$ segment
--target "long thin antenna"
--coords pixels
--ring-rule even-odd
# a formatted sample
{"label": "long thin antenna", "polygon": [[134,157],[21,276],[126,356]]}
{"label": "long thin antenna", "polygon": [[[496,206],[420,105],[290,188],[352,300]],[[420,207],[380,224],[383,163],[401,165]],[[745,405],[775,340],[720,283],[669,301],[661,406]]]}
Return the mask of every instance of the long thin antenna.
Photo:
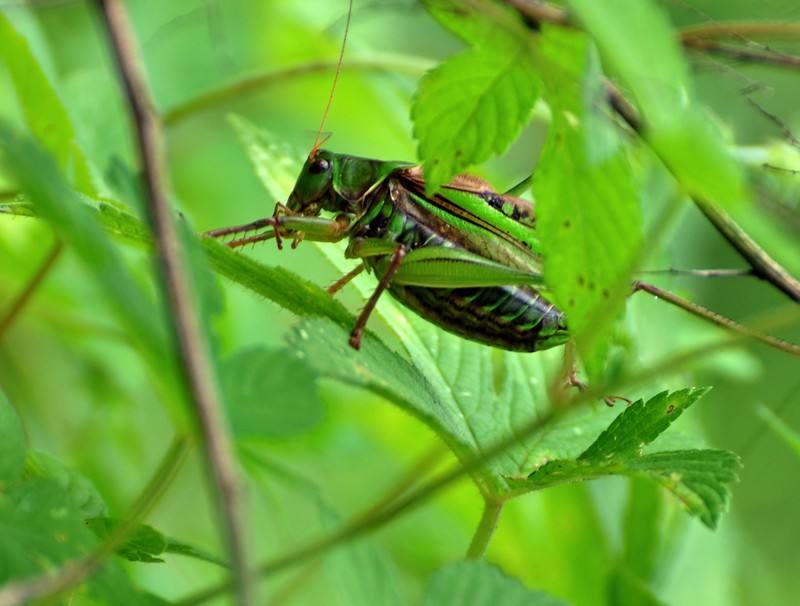
{"label": "long thin antenna", "polygon": [[323,129],[331,108],[343,61],[353,8],[353,0],[349,0],[348,8],[343,37],[333,81],[327,102],[320,124],[314,144],[308,158],[313,158],[316,154],[318,150],[327,138],[323,138]]}

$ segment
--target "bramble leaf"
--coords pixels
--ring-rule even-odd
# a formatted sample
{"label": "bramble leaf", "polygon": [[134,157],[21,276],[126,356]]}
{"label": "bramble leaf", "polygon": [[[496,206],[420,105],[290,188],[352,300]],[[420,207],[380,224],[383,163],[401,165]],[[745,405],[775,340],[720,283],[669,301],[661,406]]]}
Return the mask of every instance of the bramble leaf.
{"label": "bramble leaf", "polygon": [[[164,561],[160,556],[166,553],[179,554],[225,567],[229,566],[224,561],[204,551],[183,543],[170,539],[154,528],[144,523],[136,527],[117,550],[117,554],[129,561],[148,563],[163,563]],[[98,539],[102,540],[108,537],[120,521],[105,517],[96,517],[87,520],[86,525]]]}
{"label": "bramble leaf", "polygon": [[527,45],[521,45],[515,50],[505,53],[489,50],[471,50],[450,59],[426,74],[420,82],[412,107],[411,115],[414,122],[414,135],[419,140],[418,155],[424,167],[427,193],[432,193],[453,176],[464,169],[505,151],[516,138],[529,118],[538,97],[538,76]]}
{"label": "bramble leaf", "polygon": [[665,451],[643,454],[643,449],[671,424],[680,414],[707,390],[689,389],[675,392],[658,394],[646,402],[638,401],[626,409],[583,453],[572,459],[565,458],[548,461],[529,475],[527,479],[517,483],[518,492],[536,490],[563,483],[592,479],[608,475],[623,475],[646,478],[657,483],[677,496],[691,514],[698,517],[707,527],[714,528],[730,497],[729,484],[737,479],[738,457],[730,452],[710,449]]}
{"label": "bramble leaf", "polygon": [[622,310],[629,290],[628,282],[643,240],[638,193],[631,165],[607,116],[599,67],[585,36],[579,33],[552,29],[542,36],[539,57],[547,98],[553,113],[548,139],[533,180],[533,187],[537,203],[537,229],[542,243],[545,281],[553,292],[556,304],[565,312],[591,379],[598,377],[605,359],[611,323]]}
{"label": "bramble leaf", "polygon": [[566,606],[566,603],[545,593],[528,589],[516,579],[509,576],[492,564],[479,561],[467,561],[448,566],[435,573],[429,582],[422,601],[423,606]]}

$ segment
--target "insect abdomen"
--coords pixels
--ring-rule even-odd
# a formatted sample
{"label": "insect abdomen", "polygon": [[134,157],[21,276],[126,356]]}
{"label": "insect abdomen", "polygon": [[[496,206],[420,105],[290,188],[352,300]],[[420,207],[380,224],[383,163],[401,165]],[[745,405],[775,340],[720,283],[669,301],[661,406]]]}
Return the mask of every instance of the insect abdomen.
{"label": "insect abdomen", "polygon": [[[531,287],[513,285],[469,288],[434,288],[390,283],[388,291],[399,301],[422,317],[448,331],[469,339],[505,349],[520,351],[536,351],[563,344],[568,338],[564,314]],[[402,201],[395,200],[386,192],[380,192],[367,218],[352,235],[356,237],[385,239],[402,244],[410,250],[422,247],[458,247],[462,244],[454,237],[446,224],[423,209],[403,207]],[[380,258],[369,258],[364,261],[371,270],[377,266]]]}

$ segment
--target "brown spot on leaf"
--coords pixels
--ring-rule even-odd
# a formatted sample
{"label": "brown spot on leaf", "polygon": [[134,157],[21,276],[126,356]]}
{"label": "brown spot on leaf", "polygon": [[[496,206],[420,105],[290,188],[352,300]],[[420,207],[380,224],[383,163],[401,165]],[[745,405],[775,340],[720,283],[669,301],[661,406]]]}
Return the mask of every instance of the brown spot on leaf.
{"label": "brown spot on leaf", "polygon": [[565,220],[563,223],[564,228],[570,228],[571,226],[571,221],[569,220]]}
{"label": "brown spot on leaf", "polygon": [[671,404],[670,404],[667,409],[666,412],[667,414],[671,414],[675,410],[675,406]]}
{"label": "brown spot on leaf", "polygon": [[580,286],[584,286],[585,282],[585,280],[584,276],[580,275],[577,278],[578,285]]}
{"label": "brown spot on leaf", "polygon": [[602,292],[602,296],[606,299],[610,298],[610,291],[609,293],[608,289],[603,289]]}

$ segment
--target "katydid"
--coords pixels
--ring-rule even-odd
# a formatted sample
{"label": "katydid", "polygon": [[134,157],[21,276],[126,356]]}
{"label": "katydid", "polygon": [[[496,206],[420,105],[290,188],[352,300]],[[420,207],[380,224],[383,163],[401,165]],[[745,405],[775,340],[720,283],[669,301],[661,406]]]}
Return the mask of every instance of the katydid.
{"label": "katydid", "polygon": [[[328,290],[333,294],[364,269],[378,277],[378,285],[358,317],[348,342],[358,350],[366,323],[378,300],[385,291],[417,314],[446,330],[472,340],[508,350],[535,352],[566,343],[570,337],[566,316],[549,300],[542,276],[534,225],[533,204],[523,199],[496,191],[489,183],[471,175],[459,175],[432,196],[427,195],[421,167],[404,162],[387,162],[316,150],[307,159],[286,205],[278,203],[273,216],[253,223],[210,231],[209,236],[220,237],[265,230],[227,242],[231,248],[275,238],[281,248],[282,240],[332,242],[350,239],[345,255],[361,263]],[[635,281],[631,290],[648,292],[708,320],[799,356],[800,347],[749,329],[697,305],[651,285]]]}
{"label": "katydid", "polygon": [[[244,225],[210,231],[210,236],[242,235],[227,244],[234,247],[275,238],[280,249],[282,240],[332,242],[349,239],[346,256],[361,261],[357,267],[329,288],[332,295],[363,270],[374,273],[379,283],[356,320],[348,342],[358,350],[369,317],[381,295],[386,291],[408,308],[449,332],[492,346],[510,350],[533,352],[564,344],[571,339],[566,316],[550,301],[543,279],[532,204],[514,195],[526,181],[502,195],[486,181],[470,175],[458,175],[432,195],[427,195],[422,168],[407,162],[390,162],[361,158],[320,149],[323,129],[332,101],[342,62],[352,10],[351,0],[332,88],[313,147],[285,205],[278,202],[272,217]],[[649,284],[635,281],[631,290],[648,292],[707,320],[799,356],[800,347],[757,332]],[[264,229],[249,237],[245,233]]]}

